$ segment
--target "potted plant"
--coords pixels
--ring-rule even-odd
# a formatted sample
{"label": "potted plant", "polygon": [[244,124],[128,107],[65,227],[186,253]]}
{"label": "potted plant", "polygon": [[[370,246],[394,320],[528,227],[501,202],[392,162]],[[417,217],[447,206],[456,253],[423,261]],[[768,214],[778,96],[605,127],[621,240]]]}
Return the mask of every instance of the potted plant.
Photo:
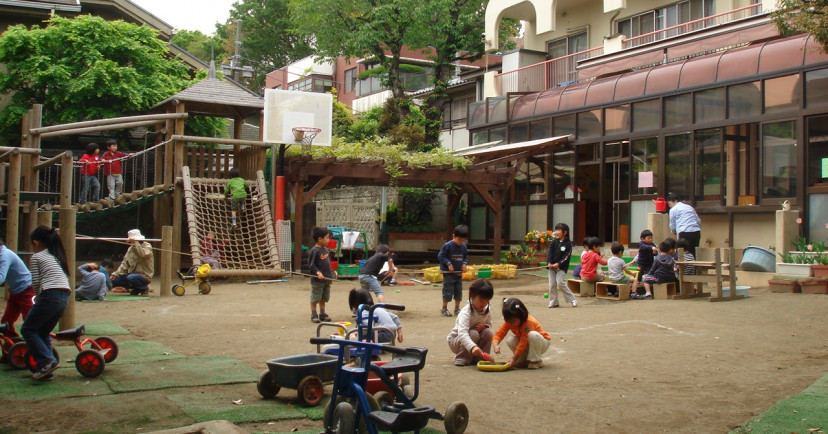
{"label": "potted plant", "polygon": [[544,231],[536,230],[528,232],[525,236],[526,242],[531,249],[538,261],[545,261],[549,244],[554,240],[554,236],[553,232],[549,230]]}
{"label": "potted plant", "polygon": [[798,281],[802,294],[828,294],[828,279],[824,278],[810,278],[808,279],[800,280]]}
{"label": "potted plant", "polygon": [[782,293],[799,293],[801,289],[800,288],[798,279],[796,277],[780,276],[777,275],[768,281],[769,288],[771,292]]}
{"label": "potted plant", "polygon": [[516,250],[509,250],[505,255],[507,263],[517,265],[518,268],[527,268],[537,266],[538,261],[535,258],[534,253],[530,247],[525,242],[521,242]]}
{"label": "potted plant", "polygon": [[819,277],[828,278],[828,256],[825,252],[821,252],[816,258],[815,261],[816,261],[813,267],[814,277]]}
{"label": "potted plant", "polygon": [[777,263],[777,271],[779,274],[792,276],[809,277],[813,276],[814,257],[793,252],[781,255],[782,261],[781,263]]}
{"label": "potted plant", "polygon": [[793,242],[794,250],[789,252],[789,253],[807,258],[815,259],[819,255],[825,252],[825,242],[814,242],[804,237],[800,236]]}

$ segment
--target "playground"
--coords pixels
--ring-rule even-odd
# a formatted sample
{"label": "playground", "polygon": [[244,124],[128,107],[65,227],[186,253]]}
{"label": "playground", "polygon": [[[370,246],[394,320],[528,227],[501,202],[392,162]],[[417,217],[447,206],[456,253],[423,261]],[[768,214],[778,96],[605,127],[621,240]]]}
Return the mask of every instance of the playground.
{"label": "playground", "polygon": [[[443,411],[453,401],[464,401],[471,412],[467,433],[548,432],[551,426],[563,432],[727,432],[747,423],[782,400],[800,393],[828,373],[828,324],[820,319],[828,309],[828,297],[802,294],[780,294],[754,288],[746,299],[725,303],[709,303],[706,299],[621,301],[579,298],[579,307],[546,308],[546,278],[519,272],[515,279],[493,280],[496,294],[492,304],[496,327],[500,317],[498,299],[519,296],[554,339],[542,369],[484,373],[472,367],[456,368],[445,340],[455,320],[439,315],[440,287],[425,285],[386,287],[387,301],[407,306],[400,315],[405,331],[405,344],[429,348],[426,367],[421,373],[420,401]],[[32,408],[38,408],[38,431],[151,431],[175,428],[213,419],[226,419],[251,432],[320,432],[322,407],[302,408],[293,390],[283,389],[275,399],[263,400],[256,390],[256,378],[268,359],[317,351],[308,339],[316,334],[316,325],[309,321],[308,302],[309,281],[303,277],[292,277],[286,282],[253,285],[230,281],[215,282],[209,296],[190,291],[184,297],[160,297],[158,282],[154,280],[150,297],[124,297],[117,301],[76,303],[76,322],[107,327],[122,349],[118,359],[96,379],[83,378],[73,369],[71,348],[60,346],[62,366],[52,383],[36,383],[2,364],[4,429],[13,432],[32,429]],[[752,424],[753,432],[802,432],[827,426],[823,400],[815,407],[787,407],[784,425]],[[336,281],[328,311],[334,321],[350,321],[346,294],[356,281]],[[443,432],[442,423],[433,420],[428,427]]]}

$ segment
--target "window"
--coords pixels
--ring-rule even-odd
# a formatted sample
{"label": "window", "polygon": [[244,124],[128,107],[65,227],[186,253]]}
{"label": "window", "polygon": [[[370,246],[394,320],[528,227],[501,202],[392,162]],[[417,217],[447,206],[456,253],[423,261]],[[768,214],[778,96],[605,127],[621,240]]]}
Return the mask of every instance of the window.
{"label": "window", "polygon": [[826,168],[828,164],[828,133],[828,115],[811,117],[808,121],[808,177],[808,185],[811,186],[822,183],[828,183],[828,172]]}
{"label": "window", "polygon": [[698,130],[695,135],[696,151],[696,174],[696,200],[717,200],[721,201],[723,184],[725,180],[723,175],[722,142],[722,129]]}
{"label": "window", "polygon": [[573,194],[572,187],[574,184],[574,175],[575,165],[574,152],[570,150],[553,153],[553,166],[552,175],[553,181],[552,194],[553,198],[558,199],[572,198]]}
{"label": "window", "polygon": [[344,92],[349,93],[354,91],[356,87],[357,72],[357,68],[352,68],[345,71],[345,87]]}
{"label": "window", "polygon": [[605,109],[605,121],[606,135],[609,135],[623,133],[628,133],[630,130],[630,104],[626,104],[615,107]]}
{"label": "window", "polygon": [[685,94],[665,98],[665,127],[672,127],[688,125],[692,124],[692,116],[693,112],[692,107],[692,99],[690,94]]}
{"label": "window", "polygon": [[509,131],[509,143],[518,143],[523,142],[528,140],[528,135],[529,129],[528,124],[521,124],[523,125],[510,126]]}
{"label": "window", "polygon": [[800,76],[799,74],[765,80],[764,90],[765,92],[765,113],[772,113],[799,108],[800,104],[801,85]]}
{"label": "window", "polygon": [[[587,50],[589,47],[587,31],[576,34],[548,42],[547,45],[547,52],[550,59],[560,58]],[[566,83],[577,79],[577,59],[574,57],[582,57],[580,56],[574,56],[554,63],[549,80],[552,83]]]}
{"label": "window", "polygon": [[660,101],[656,99],[656,100],[645,101],[633,104],[633,131],[644,131],[658,129],[661,127],[661,106]]}
{"label": "window", "polygon": [[331,79],[314,78],[313,83],[313,92],[320,93],[325,93],[331,90],[333,86],[333,83]]}
{"label": "window", "polygon": [[822,69],[818,70],[805,72],[806,90],[806,106],[811,107],[828,105],[828,69]]}
{"label": "window", "polygon": [[[377,92],[383,89],[380,78],[381,77],[371,76],[364,79],[358,80],[357,92],[358,96],[362,96]],[[379,66],[378,64],[367,65],[366,69],[369,70],[373,69]]]}
{"label": "window", "polygon": [[[631,38],[704,18],[715,14],[715,0],[686,0],[661,8],[652,10],[621,20],[616,21],[616,32]],[[691,31],[698,30],[707,26],[716,25],[715,20],[707,20],[688,26],[684,26],[665,32],[658,33],[632,41],[634,46],[674,36]]]}
{"label": "window", "polygon": [[689,196],[692,176],[691,142],[690,133],[681,134],[665,137],[665,148],[666,156],[665,167],[666,191],[682,195],[685,197]]}
{"label": "window", "polygon": [[[655,192],[657,187],[658,163],[657,148],[658,150],[658,140],[655,136],[647,138],[634,140],[631,142],[632,162],[632,169],[634,176],[635,187],[637,194],[646,194]],[[652,187],[638,187],[642,184],[641,175],[642,172],[652,172]],[[645,186],[649,183],[643,183]]]}
{"label": "window", "polygon": [[763,196],[765,198],[796,197],[796,186],[797,161],[796,148],[796,121],[791,121],[763,124],[762,129],[763,171],[761,180]]}
{"label": "window", "polygon": [[600,137],[602,133],[601,112],[600,108],[592,111],[578,113],[577,117],[578,119],[578,137],[583,138]]}
{"label": "window", "polygon": [[701,123],[725,120],[725,88],[721,87],[695,93],[695,123]]}
{"label": "window", "polygon": [[565,116],[559,117],[553,119],[554,131],[554,136],[558,136],[573,135],[576,133],[575,126],[575,115],[569,115]]}
{"label": "window", "polygon": [[306,91],[306,92],[311,90],[313,85],[313,78],[308,78],[303,80],[293,83],[289,85],[289,90],[302,91]]}
{"label": "window", "polygon": [[551,137],[550,121],[548,120],[535,121],[530,123],[530,140],[534,140],[544,138]]}
{"label": "window", "polygon": [[761,101],[760,82],[754,82],[728,86],[728,118],[733,119],[743,117],[760,115],[762,105]]}

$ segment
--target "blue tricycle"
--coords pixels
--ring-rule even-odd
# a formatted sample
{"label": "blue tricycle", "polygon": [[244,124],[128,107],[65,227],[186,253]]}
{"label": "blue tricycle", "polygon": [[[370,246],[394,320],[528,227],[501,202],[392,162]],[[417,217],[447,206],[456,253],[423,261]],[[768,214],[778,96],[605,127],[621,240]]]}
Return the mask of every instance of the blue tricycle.
{"label": "blue tricycle", "polygon": [[[357,319],[363,318],[363,310],[368,309],[367,319],[358,322],[358,341],[315,337],[310,340],[312,344],[335,344],[340,346],[331,400],[325,410],[324,423],[325,433],[345,433],[368,432],[376,434],[380,431],[400,432],[417,431],[425,427],[430,419],[443,420],[447,434],[459,434],[465,431],[469,415],[467,406],[461,402],[452,402],[443,416],[432,406],[418,406],[414,403],[419,394],[419,372],[425,365],[427,349],[419,347],[397,347],[369,342],[365,338],[372,335],[374,308],[403,311],[405,307],[401,305],[377,304],[370,307],[363,305],[358,307]],[[369,374],[373,374],[383,382],[391,392],[381,391],[372,396],[366,390]],[[371,363],[371,355],[376,349],[394,354],[394,359],[380,366]],[[399,385],[399,376],[407,372],[414,372],[413,394],[408,386],[409,397]],[[345,362],[346,347],[356,348],[353,366],[348,366]]]}

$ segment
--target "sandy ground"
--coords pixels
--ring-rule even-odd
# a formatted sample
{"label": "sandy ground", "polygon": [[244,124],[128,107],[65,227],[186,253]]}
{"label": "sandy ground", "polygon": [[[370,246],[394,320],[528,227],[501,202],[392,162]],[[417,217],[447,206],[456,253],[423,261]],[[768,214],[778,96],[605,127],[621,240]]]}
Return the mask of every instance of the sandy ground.
{"label": "sandy ground", "polygon": [[[404,304],[407,311],[400,313],[406,344],[428,347],[427,367],[421,373],[421,404],[431,404],[443,412],[452,401],[463,401],[470,409],[469,433],[588,432],[725,432],[741,425],[779,400],[798,393],[828,371],[828,296],[771,293],[765,289],[753,289],[749,299],[712,304],[705,299],[673,301],[652,300],[615,302],[579,297],[579,307],[546,308],[546,278],[520,274],[515,280],[492,280],[495,290],[493,309],[496,327],[500,322],[500,299],[505,296],[520,297],[554,339],[542,369],[486,373],[471,367],[456,368],[445,340],[455,321],[439,314],[440,288],[425,285],[388,287],[386,302]],[[266,359],[316,351],[309,341],[317,329],[309,320],[308,279],[296,276],[287,283],[248,285],[243,282],[214,282],[212,294],[206,296],[190,291],[183,297],[158,297],[157,280],[152,300],[143,302],[79,303],[76,309],[77,322],[116,321],[133,334],[114,337],[119,341],[134,339],[158,341],[187,356],[223,354],[241,360],[258,371],[265,369]],[[90,430],[144,432],[190,424],[165,401],[168,391],[135,393],[123,414],[139,411],[155,412],[140,428],[119,423],[119,414],[108,414],[104,423],[95,408],[82,409],[64,400],[25,402],[5,400],[0,409],[2,432],[38,431],[71,432]],[[328,311],[335,321],[350,320],[346,294],[355,281],[336,281]],[[256,431],[285,431],[321,428],[321,421],[293,420],[243,426]],[[235,386],[240,399],[260,400],[254,384]],[[30,414],[35,407],[40,415],[55,415],[32,426]],[[278,399],[295,400],[293,391],[280,393]],[[208,393],[219,388],[205,387],[193,392]],[[432,426],[442,430],[442,424],[435,421]]]}

